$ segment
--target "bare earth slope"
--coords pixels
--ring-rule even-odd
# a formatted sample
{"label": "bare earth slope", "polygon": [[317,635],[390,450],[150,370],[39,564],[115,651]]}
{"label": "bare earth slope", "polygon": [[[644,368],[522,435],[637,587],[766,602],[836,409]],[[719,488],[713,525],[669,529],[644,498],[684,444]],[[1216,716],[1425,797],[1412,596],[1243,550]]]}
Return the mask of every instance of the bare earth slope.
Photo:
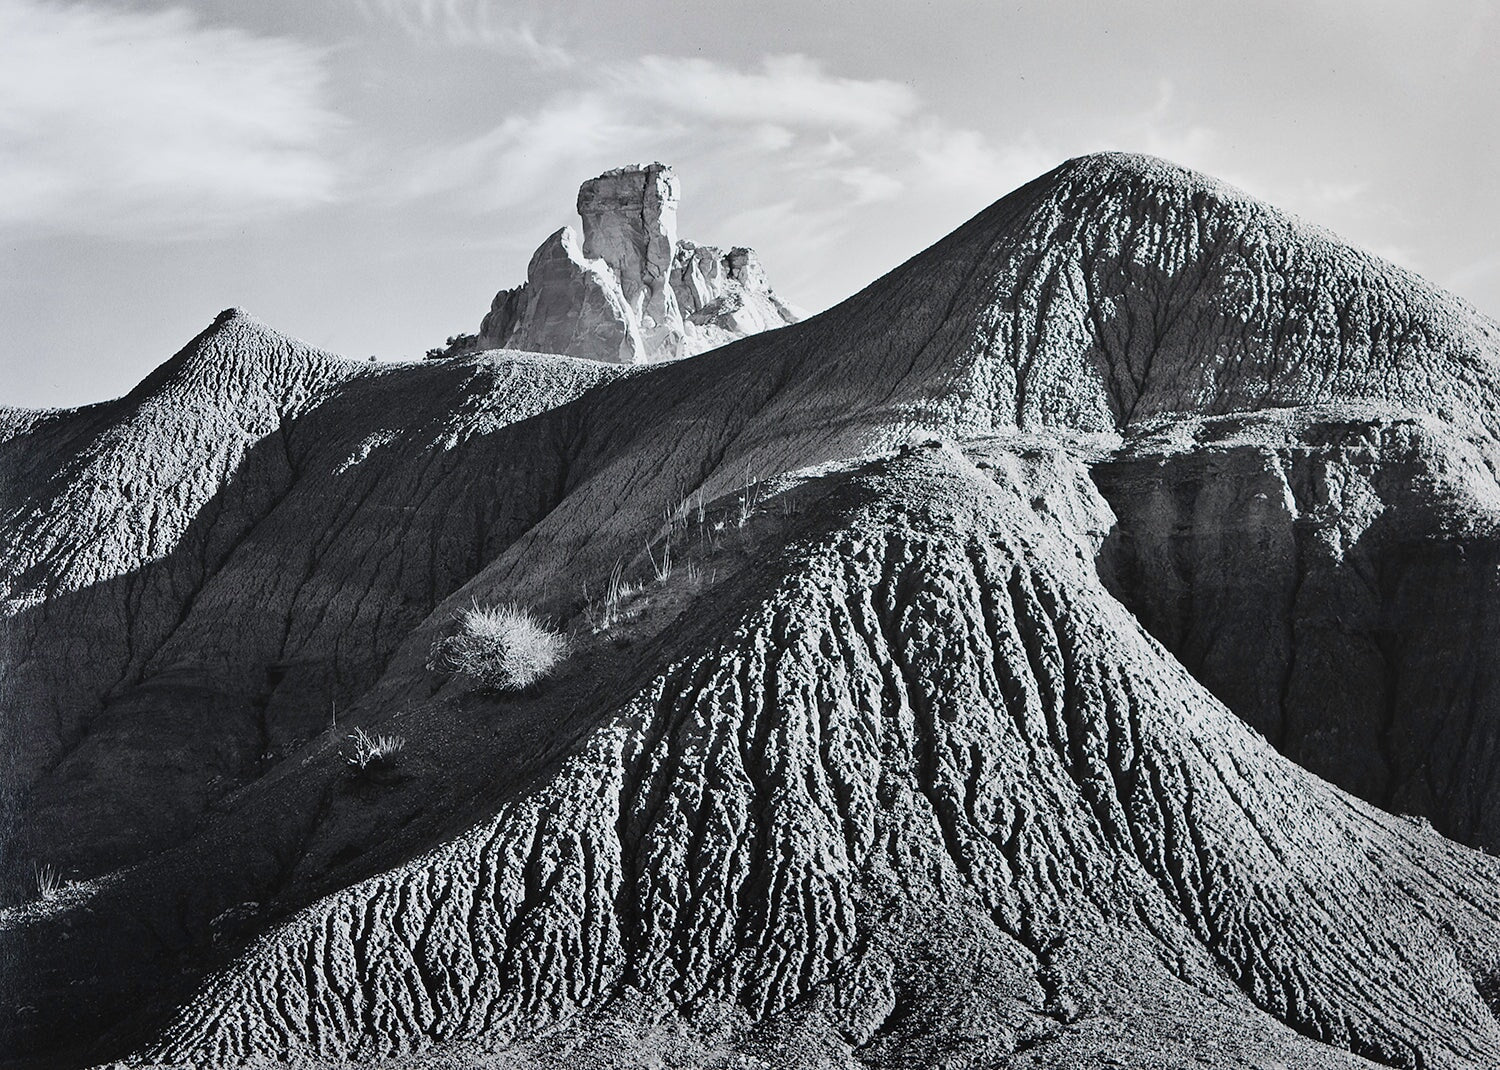
{"label": "bare earth slope", "polygon": [[[1125,1065],[1492,1066],[1500,1059],[1499,873],[1488,858],[1340,792],[1427,816],[1448,836],[1494,845],[1496,715],[1484,671],[1495,511],[1500,329],[1457,299],[1211,180],[1143,157],[1070,160],[822,317],[676,364],[635,369],[506,351],[391,368],[340,361],[230,312],[125,399],[71,413],[5,414],[3,695],[9,755],[5,871],[15,904],[0,915],[1,1053],[69,1066],[113,1055],[214,1064],[254,1056],[484,1060],[731,1062],[738,1057],[835,1065],[982,1064]],[[470,600],[528,602],[574,633],[578,648],[561,677],[514,699],[486,698],[425,669],[428,648]],[[341,755],[353,725],[408,739],[391,778],[356,778]],[[633,590],[612,627],[597,629],[597,602],[617,565]],[[88,882],[23,903],[33,861]],[[655,578],[669,540],[676,570]],[[938,434],[952,447],[902,448]]]}
{"label": "bare earth slope", "polygon": [[[788,542],[708,596],[728,607],[649,660],[654,669],[587,733],[553,774],[465,835],[424,856],[329,898],[260,942],[168,1028],[158,1058],[214,1063],[279,1047],[330,1055],[398,1053],[438,1039],[530,1035],[581,1007],[608,1006],[625,988],[687,1004],[727,1002],[760,1017],[793,1009],[830,1062],[908,1060],[924,1048],[993,1059],[1026,1044],[1082,1049],[1128,1024],[1146,1047],[1189,1055],[1209,1042],[1250,1063],[1306,1047],[1253,1012],[1256,1003],[1308,1034],[1380,1059],[1422,1055],[1430,1065],[1479,1066],[1500,1057],[1500,1027],[1479,996],[1500,955],[1500,869],[1343,795],[1281,759],[1201,691],[1102,591],[1074,541],[1031,515],[1032,487],[1008,478],[998,487],[949,454],[875,465],[804,488],[819,501],[814,516],[781,535]],[[971,963],[978,982],[958,1000],[911,979],[913,956]],[[1190,1041],[1145,1013],[1183,1002],[1208,1020]]]}

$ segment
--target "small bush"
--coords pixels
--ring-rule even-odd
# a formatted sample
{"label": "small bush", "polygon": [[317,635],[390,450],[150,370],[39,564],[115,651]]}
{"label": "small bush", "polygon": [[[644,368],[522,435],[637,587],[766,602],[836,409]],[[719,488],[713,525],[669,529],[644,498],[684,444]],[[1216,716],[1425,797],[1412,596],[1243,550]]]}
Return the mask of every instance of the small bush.
{"label": "small bush", "polygon": [[521,691],[549,676],[567,656],[570,644],[566,636],[550,627],[527,609],[513,605],[482,607],[475,605],[460,616],[456,633],[438,641],[432,649],[428,668],[460,675],[482,690],[498,692]]}
{"label": "small bush", "polygon": [[654,576],[659,583],[664,583],[670,579],[673,568],[670,532],[662,544],[662,551],[660,560],[653,554],[649,541],[645,545],[645,551],[648,557]]}
{"label": "small bush", "polygon": [[347,762],[362,772],[381,769],[393,764],[395,755],[405,748],[405,737],[393,735],[370,736],[363,728],[359,728],[347,738],[353,749],[343,755]]}
{"label": "small bush", "polygon": [[425,359],[442,359],[478,351],[478,339],[476,335],[466,334],[459,334],[447,338],[445,345],[441,347],[428,349],[425,354]]}

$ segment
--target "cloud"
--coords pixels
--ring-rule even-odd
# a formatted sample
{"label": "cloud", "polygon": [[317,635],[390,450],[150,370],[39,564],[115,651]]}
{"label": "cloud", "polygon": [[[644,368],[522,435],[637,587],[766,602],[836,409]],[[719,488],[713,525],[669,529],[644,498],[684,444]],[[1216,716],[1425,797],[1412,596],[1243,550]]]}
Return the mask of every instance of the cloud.
{"label": "cloud", "polygon": [[324,53],[294,41],[204,25],[192,13],[179,9],[149,13],[77,3],[65,5],[37,0],[0,0],[0,223],[0,227],[26,232],[171,237],[203,232],[255,217],[324,203],[336,197],[338,175],[321,147],[341,124],[323,103]]}
{"label": "cloud", "polygon": [[914,169],[923,184],[935,190],[981,196],[991,200],[1041,175],[1061,162],[1062,157],[1057,147],[1045,145],[1031,131],[1023,132],[1008,143],[998,145],[978,131],[948,125],[928,116],[914,129],[909,140]]}
{"label": "cloud", "polygon": [[544,68],[563,69],[573,65],[574,57],[564,46],[541,39],[530,24],[503,18],[498,22],[494,5],[483,0],[353,0],[368,18],[387,18],[415,39],[431,41],[451,46],[484,48],[501,54],[523,57]]}
{"label": "cloud", "polygon": [[905,189],[905,183],[899,178],[867,166],[857,166],[834,171],[833,175],[850,189],[853,207],[861,205],[894,199]]}
{"label": "cloud", "polygon": [[798,54],[763,57],[758,70],[744,71],[705,59],[647,56],[634,63],[605,69],[604,76],[608,90],[647,106],[667,109],[694,118],[733,123],[770,123],[787,127],[841,130],[878,131],[892,129],[919,109],[917,94],[900,83],[882,79],[865,80],[831,76],[814,59]]}
{"label": "cloud", "polygon": [[[984,130],[953,121],[901,82],[841,76],[798,53],[738,65],[706,59],[656,56],[577,66],[568,86],[467,140],[423,150],[396,197],[440,197],[459,212],[521,207],[561,223],[571,219],[572,192],[580,180],[614,165],[657,159],[673,163],[684,178],[684,231],[705,242],[743,242],[774,249],[791,268],[776,268],[789,293],[822,285],[830,248],[849,250],[839,264],[862,264],[899,247],[935,240],[987,205],[1073,156],[1106,149],[1151,153],[1212,174],[1322,223],[1361,219],[1381,203],[1368,183],[1279,168],[1273,160],[1242,173],[1243,158],[1217,128],[1198,121],[1165,78],[1149,88],[1150,97],[1040,128],[1018,115]],[[1393,244],[1378,228],[1363,227],[1364,239],[1390,252]],[[705,205],[698,219],[688,220],[687,206]],[[700,200],[696,190],[713,190],[713,201]]]}
{"label": "cloud", "polygon": [[[1019,167],[1013,155],[993,152],[977,132],[952,129],[927,112],[915,91],[895,81],[836,76],[805,55],[771,55],[746,68],[704,59],[655,56],[594,66],[582,83],[558,93],[530,112],[514,115],[466,141],[423,150],[420,163],[395,191],[398,197],[441,195],[483,211],[547,197],[554,208],[558,186],[567,188],[589,174],[630,161],[669,160],[700,182],[713,174],[747,196],[741,204],[724,206],[721,218],[760,219],[779,228],[799,229],[799,242],[812,233],[834,238],[840,221],[861,207],[898,198],[916,181],[946,189],[982,189],[994,196],[997,168],[1009,176]],[[755,202],[778,204],[775,216],[745,214]],[[783,179],[778,189],[754,188],[777,174]]]}
{"label": "cloud", "polygon": [[468,208],[487,211],[521,204],[541,191],[554,191],[560,176],[567,175],[575,184],[581,169],[604,167],[596,161],[632,158],[640,146],[670,135],[674,129],[669,122],[637,120],[598,94],[581,94],[557,98],[533,114],[512,116],[480,136],[458,144],[431,150],[395,192],[397,199],[463,193]]}

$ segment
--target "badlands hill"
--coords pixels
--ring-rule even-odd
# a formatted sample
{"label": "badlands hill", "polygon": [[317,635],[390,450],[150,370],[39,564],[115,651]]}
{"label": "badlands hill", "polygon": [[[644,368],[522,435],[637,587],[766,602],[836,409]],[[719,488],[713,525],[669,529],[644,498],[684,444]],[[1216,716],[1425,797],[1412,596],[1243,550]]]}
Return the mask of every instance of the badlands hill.
{"label": "badlands hill", "polygon": [[[1500,1058],[1500,780],[1500,698],[1492,681],[1500,557],[1500,327],[1454,297],[1212,180],[1149,158],[1108,155],[1069,160],[826,314],[683,361],[633,366],[504,350],[384,368],[319,353],[231,310],[126,397],[86,409],[0,416],[7,903],[0,921],[0,1052],[17,1065],[298,1063],[442,1066],[1234,1066],[1487,1068]],[[427,667],[429,650],[471,604],[527,604],[571,634],[575,648],[559,675],[520,694],[495,698]],[[362,777],[346,761],[354,729],[406,739],[390,769]],[[69,882],[38,896],[35,876],[52,871]]]}

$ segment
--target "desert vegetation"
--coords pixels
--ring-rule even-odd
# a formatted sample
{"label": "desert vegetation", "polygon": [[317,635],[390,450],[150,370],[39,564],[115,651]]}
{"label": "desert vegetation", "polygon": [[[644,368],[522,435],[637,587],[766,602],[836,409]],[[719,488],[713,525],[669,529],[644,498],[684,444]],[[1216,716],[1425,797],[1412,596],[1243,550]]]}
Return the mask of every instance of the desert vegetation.
{"label": "desert vegetation", "polygon": [[481,606],[476,603],[460,615],[456,632],[439,640],[432,649],[428,665],[430,669],[460,677],[480,690],[495,693],[519,692],[540,682],[555,672],[568,655],[571,645],[567,636],[551,626],[527,608],[511,604]]}
{"label": "desert vegetation", "polygon": [[65,882],[57,868],[50,864],[33,863],[33,878],[37,897],[43,900],[49,900],[58,894],[64,886]]}
{"label": "desert vegetation", "polygon": [[344,752],[344,759],[361,773],[384,769],[393,765],[397,754],[404,749],[406,742],[404,737],[397,735],[371,735],[362,728],[358,728],[348,738],[349,749]]}
{"label": "desert vegetation", "polygon": [[425,354],[425,359],[433,360],[466,355],[478,351],[478,335],[461,333],[455,335],[448,336],[444,345],[440,347],[429,348]]}

